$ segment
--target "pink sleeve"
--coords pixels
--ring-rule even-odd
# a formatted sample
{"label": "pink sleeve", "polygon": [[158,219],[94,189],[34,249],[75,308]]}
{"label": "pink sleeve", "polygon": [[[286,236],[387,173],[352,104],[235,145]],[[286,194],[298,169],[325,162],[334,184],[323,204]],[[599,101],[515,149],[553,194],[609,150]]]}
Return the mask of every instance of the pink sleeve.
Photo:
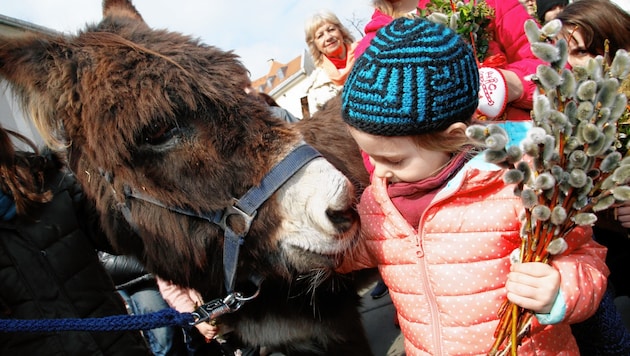
{"label": "pink sleeve", "polygon": [[551,263],[561,272],[562,285],[562,289],[567,307],[567,314],[564,320],[568,323],[573,323],[582,321],[593,315],[596,311],[602,299],[607,287],[607,281],[608,269],[605,263],[605,257],[606,249],[602,246],[593,241],[586,244],[569,256],[562,256]]}
{"label": "pink sleeve", "polygon": [[488,5],[495,9],[495,22],[494,20],[496,45],[490,50],[494,52],[498,51],[506,55],[507,63],[506,69],[516,73],[521,80],[524,89],[523,94],[520,99],[515,100],[510,104],[523,109],[531,109],[533,105],[533,96],[536,86],[531,80],[527,80],[526,77],[535,73],[538,66],[545,63],[532,54],[530,44],[524,30],[524,25],[527,20],[531,18],[522,4],[517,0],[487,0]]}
{"label": "pink sleeve", "polygon": [[378,211],[371,210],[379,205],[375,201],[373,193],[374,186],[370,185],[363,191],[359,204],[357,208],[363,222],[370,221],[371,229],[366,229],[367,223],[361,227],[361,235],[358,241],[353,247],[351,252],[344,255],[348,257],[343,259],[342,264],[335,270],[340,273],[348,273],[357,270],[378,267],[378,262],[370,248],[370,240],[377,239],[383,239],[381,230],[382,222],[385,218],[384,214]]}
{"label": "pink sleeve", "polygon": [[367,33],[359,42],[356,48],[355,49],[355,58],[357,58],[363,54],[369,45],[371,41],[375,36],[377,34],[374,32],[370,32],[372,33]]}
{"label": "pink sleeve", "polygon": [[[610,273],[605,261],[607,248],[592,240],[592,229],[577,226],[567,238],[570,250],[552,260],[552,265],[561,272],[561,288],[565,298],[566,310],[565,320],[568,324],[582,321],[594,314],[600,303],[607,286],[607,277]],[[571,249],[571,240],[576,240],[578,244],[582,239],[587,241]],[[576,239],[570,235],[581,235]]]}
{"label": "pink sleeve", "polygon": [[193,312],[197,307],[197,305],[203,304],[203,300],[196,290],[186,288],[173,284],[172,282],[166,281],[158,277],[156,278],[159,289],[165,301],[173,308],[178,311],[183,313],[188,312]]}
{"label": "pink sleeve", "polygon": [[364,29],[365,35],[358,43],[356,47],[354,52],[355,58],[359,58],[365,51],[369,46],[371,42],[376,36],[377,31],[389,23],[393,20],[389,15],[384,14],[377,9],[375,9],[372,16],[371,20],[367,23]]}
{"label": "pink sleeve", "polygon": [[[494,22],[489,26],[494,26],[494,41],[490,44],[489,55],[504,54],[508,64],[503,68],[514,72],[520,79],[523,86],[523,95],[518,99],[510,103],[512,105],[518,108],[529,110],[533,105],[533,96],[536,86],[532,81],[525,78],[535,73],[539,64],[545,64],[541,60],[534,56],[524,30],[524,25],[527,20],[531,18],[522,4],[517,0],[486,0],[486,3],[495,10],[495,17]],[[430,0],[419,0],[418,7],[424,8]]]}

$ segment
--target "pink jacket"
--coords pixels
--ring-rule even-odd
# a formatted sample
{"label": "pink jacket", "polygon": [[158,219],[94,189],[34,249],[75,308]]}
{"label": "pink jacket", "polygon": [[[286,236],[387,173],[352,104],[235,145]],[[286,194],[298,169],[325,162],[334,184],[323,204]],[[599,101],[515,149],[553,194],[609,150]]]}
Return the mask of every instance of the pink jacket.
{"label": "pink jacket", "polygon": [[[522,121],[531,119],[529,113],[532,107],[535,85],[532,81],[528,80],[528,76],[535,73],[537,66],[544,63],[532,54],[529,43],[524,31],[524,24],[526,20],[531,18],[522,4],[517,0],[485,0],[487,4],[495,10],[495,18],[489,27],[494,27],[494,41],[490,45],[488,55],[504,54],[508,63],[503,69],[513,71],[521,80],[524,89],[522,97],[508,104],[505,116],[506,120]],[[375,9],[371,21],[364,27],[365,35],[360,41],[355,50],[355,57],[359,58],[366,49],[378,30],[392,21],[391,17]],[[424,8],[430,0],[419,0],[418,7]]]}
{"label": "pink jacket", "polygon": [[189,313],[195,311],[197,307],[203,304],[203,299],[199,293],[195,290],[181,287],[158,277],[156,278],[160,292],[167,303],[174,309],[182,313]]}
{"label": "pink jacket", "polygon": [[[377,266],[386,285],[397,311],[407,355],[486,355],[494,342],[493,334],[498,322],[497,312],[505,297],[504,287],[510,266],[509,254],[520,245],[518,216],[523,209],[519,198],[514,195],[512,186],[506,186],[502,181],[503,171],[485,162],[478,156],[463,167],[435,197],[421,218],[419,232],[402,217],[389,198],[385,181],[376,177],[363,194],[358,207],[362,222],[363,240],[340,270],[344,272]],[[606,249],[591,240],[591,229],[576,228],[574,232],[584,238],[585,243],[568,255],[555,258],[553,264],[561,273],[561,298],[557,303],[564,302],[565,312],[561,323],[553,325],[541,325],[534,317],[531,338],[525,338],[518,355],[579,355],[578,349],[568,324],[584,320],[595,312],[606,287],[608,270],[605,264]]]}
{"label": "pink jacket", "polygon": [[383,13],[379,10],[375,9],[372,15],[371,19],[366,25],[364,29],[365,35],[358,43],[354,53],[356,58],[360,57],[365,51],[369,45],[371,41],[375,36],[377,31],[388,24],[393,20],[391,16]]}

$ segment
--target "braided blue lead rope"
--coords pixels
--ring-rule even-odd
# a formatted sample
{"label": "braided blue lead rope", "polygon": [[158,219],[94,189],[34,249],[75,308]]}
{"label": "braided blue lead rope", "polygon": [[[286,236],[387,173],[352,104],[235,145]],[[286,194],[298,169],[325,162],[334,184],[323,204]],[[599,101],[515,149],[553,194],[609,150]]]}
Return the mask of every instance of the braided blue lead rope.
{"label": "braided blue lead rope", "polygon": [[47,332],[70,331],[111,331],[134,330],[146,330],[168,326],[190,326],[194,319],[191,313],[181,313],[171,308],[167,308],[156,312],[139,315],[117,315],[98,318],[87,318],[81,319],[77,318],[57,319],[0,319],[0,332]]}

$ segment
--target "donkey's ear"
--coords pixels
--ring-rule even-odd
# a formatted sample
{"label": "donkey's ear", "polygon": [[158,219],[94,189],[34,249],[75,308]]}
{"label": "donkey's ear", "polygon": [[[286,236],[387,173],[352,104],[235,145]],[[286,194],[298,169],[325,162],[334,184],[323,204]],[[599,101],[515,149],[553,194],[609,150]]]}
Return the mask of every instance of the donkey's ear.
{"label": "donkey's ear", "polygon": [[36,35],[27,35],[15,37],[8,37],[0,36],[0,76],[8,81],[13,89],[21,93],[37,93],[42,94],[55,90],[49,85],[53,82],[52,78],[59,77],[60,66],[67,66],[71,56],[69,48],[61,37],[53,37],[40,34]]}
{"label": "donkey's ear", "polygon": [[143,18],[133,5],[130,0],[103,0],[103,17],[118,18],[122,17],[131,19],[135,21],[139,21],[144,22]]}
{"label": "donkey's ear", "polygon": [[69,102],[70,95],[63,96],[63,92],[73,92],[62,86],[72,86],[76,81],[76,64],[73,60],[72,50],[63,37],[56,37],[39,34],[14,37],[6,37],[0,36],[0,78],[5,79],[8,83],[24,111],[29,113],[45,140],[57,144],[62,142],[52,137],[61,132],[62,122],[58,118],[57,109],[60,101]]}

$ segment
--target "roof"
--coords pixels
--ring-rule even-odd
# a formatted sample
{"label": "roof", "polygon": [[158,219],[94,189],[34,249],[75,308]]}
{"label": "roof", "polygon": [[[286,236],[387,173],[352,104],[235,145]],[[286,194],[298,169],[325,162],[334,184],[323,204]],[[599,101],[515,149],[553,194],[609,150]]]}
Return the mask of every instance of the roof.
{"label": "roof", "polygon": [[49,28],[41,26],[25,21],[14,18],[0,14],[0,30],[2,34],[6,35],[19,34],[23,34],[26,32],[35,32],[51,34],[58,34],[59,32]]}
{"label": "roof", "polygon": [[296,57],[286,64],[273,60],[272,59],[270,69],[267,75],[252,81],[252,87],[261,92],[269,94],[272,90],[297,73],[302,69],[302,55]]}

